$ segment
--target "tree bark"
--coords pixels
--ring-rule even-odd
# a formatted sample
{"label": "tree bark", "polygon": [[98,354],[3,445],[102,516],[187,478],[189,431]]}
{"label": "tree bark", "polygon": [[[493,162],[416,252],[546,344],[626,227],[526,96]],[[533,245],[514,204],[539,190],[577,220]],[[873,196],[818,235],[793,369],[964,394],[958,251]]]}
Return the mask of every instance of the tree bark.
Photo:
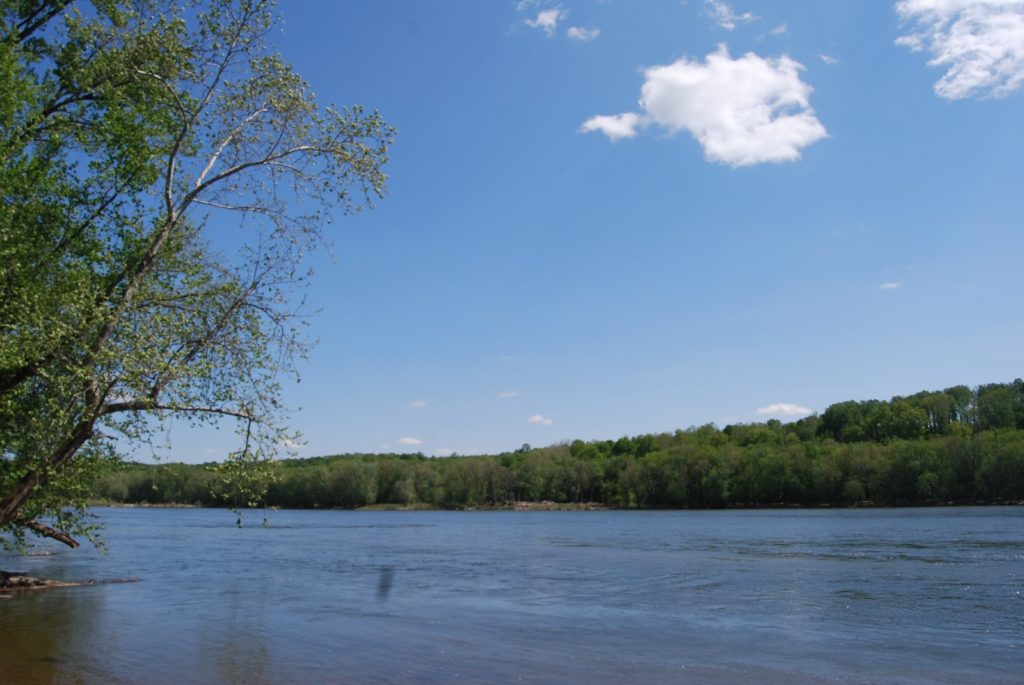
{"label": "tree bark", "polygon": [[49,472],[58,470],[72,458],[86,441],[93,437],[93,421],[80,421],[70,437],[47,457],[42,468],[37,468],[26,473],[6,498],[0,501],[0,524],[5,524],[17,521],[20,509],[31,496],[35,489],[49,480]]}
{"label": "tree bark", "polygon": [[80,546],[78,542],[68,535],[56,529],[36,521],[21,521],[20,524],[32,530],[40,535],[56,540],[72,548],[76,548]]}

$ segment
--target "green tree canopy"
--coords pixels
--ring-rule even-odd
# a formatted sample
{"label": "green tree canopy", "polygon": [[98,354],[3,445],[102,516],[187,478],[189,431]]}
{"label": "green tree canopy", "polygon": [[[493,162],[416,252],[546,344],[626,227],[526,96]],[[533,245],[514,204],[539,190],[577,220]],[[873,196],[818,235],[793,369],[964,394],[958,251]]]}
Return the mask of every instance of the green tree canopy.
{"label": "green tree canopy", "polygon": [[[149,439],[159,421],[175,417],[192,421],[237,420],[241,446],[229,462],[243,466],[265,459],[281,440],[277,379],[306,348],[301,334],[303,255],[322,246],[322,229],[335,211],[354,212],[385,191],[384,163],[393,132],[380,116],[360,108],[318,108],[305,81],[267,47],[265,36],[277,19],[267,0],[198,1],[104,0],[75,4],[67,0],[0,0],[0,508],[0,531],[21,539],[27,530],[75,545],[74,537],[90,533],[80,517],[84,486],[100,464],[118,457],[116,446]],[[235,252],[220,252],[211,247],[211,234],[243,227]]]}

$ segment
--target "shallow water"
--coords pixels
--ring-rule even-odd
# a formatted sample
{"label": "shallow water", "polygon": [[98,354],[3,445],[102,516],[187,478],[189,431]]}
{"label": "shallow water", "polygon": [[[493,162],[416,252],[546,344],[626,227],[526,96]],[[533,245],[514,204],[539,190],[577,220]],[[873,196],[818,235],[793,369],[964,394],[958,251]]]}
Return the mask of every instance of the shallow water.
{"label": "shallow water", "polygon": [[219,510],[100,509],[110,552],[55,550],[50,557],[0,557],[0,568],[60,579],[138,577],[140,582],[53,590],[0,600],[0,683],[443,683],[456,682],[597,683],[1021,683],[1024,678],[1024,508],[685,512],[274,512],[269,529],[259,527],[260,513],[239,531],[231,514]]}

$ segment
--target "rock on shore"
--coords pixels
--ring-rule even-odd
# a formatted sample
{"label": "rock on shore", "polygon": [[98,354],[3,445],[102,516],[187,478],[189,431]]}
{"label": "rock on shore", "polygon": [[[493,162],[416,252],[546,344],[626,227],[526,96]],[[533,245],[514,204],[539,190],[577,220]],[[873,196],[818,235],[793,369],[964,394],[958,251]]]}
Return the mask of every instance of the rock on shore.
{"label": "rock on shore", "polygon": [[21,572],[14,572],[0,571],[0,592],[22,591],[53,588],[70,587],[92,584],[93,581],[65,581],[42,579],[28,576]]}

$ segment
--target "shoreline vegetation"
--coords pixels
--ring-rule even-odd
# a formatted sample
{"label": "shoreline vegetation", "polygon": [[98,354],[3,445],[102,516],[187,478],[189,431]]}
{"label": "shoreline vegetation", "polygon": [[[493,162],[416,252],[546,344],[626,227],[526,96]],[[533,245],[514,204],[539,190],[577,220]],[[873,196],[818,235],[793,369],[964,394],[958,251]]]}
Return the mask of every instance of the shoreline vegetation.
{"label": "shoreline vegetation", "polygon": [[[469,512],[492,511],[641,511],[637,508],[626,508],[595,502],[561,502],[542,501],[538,502],[523,501],[504,504],[494,504],[464,507],[444,508],[428,504],[375,504],[353,507],[310,508],[268,507],[274,511],[301,511],[305,510],[328,511],[395,511],[399,512],[422,511],[460,511]],[[1024,506],[1024,500],[990,502],[984,501],[919,503],[912,505],[885,504],[868,501],[842,505],[824,504],[809,505],[795,504],[731,505],[720,507],[707,507],[700,509],[711,511],[719,510],[742,511],[857,509],[893,509],[918,507]],[[88,504],[92,508],[130,509],[205,509],[210,508],[230,510],[226,505],[214,505],[170,503],[164,504],[138,503],[121,503],[105,501],[95,501]],[[684,509],[677,507],[647,507],[642,511],[676,511]],[[252,507],[249,511],[263,511],[264,508]],[[684,510],[698,510],[693,507]]]}
{"label": "shoreline vegetation", "polygon": [[[441,511],[449,510],[460,511],[600,511],[619,510],[620,508],[596,502],[517,501],[501,504],[492,504],[459,508],[442,508],[426,503],[404,504],[386,503],[372,504],[356,507],[330,507],[329,510],[352,511]],[[154,504],[150,503],[122,503],[103,500],[97,500],[89,503],[92,508],[118,508],[167,509],[229,508],[222,505],[209,507],[200,503],[185,504],[179,503]],[[297,508],[273,507],[274,510],[296,510],[309,509],[309,507]],[[262,510],[254,507],[253,510]]]}
{"label": "shoreline vegetation", "polygon": [[[353,454],[282,460],[272,464],[272,482],[258,507],[294,509],[682,509],[1019,504],[1024,501],[1024,380],[1007,383],[955,387],[888,400],[850,401],[830,405],[824,412],[784,424],[778,420],[718,427],[713,424],[665,433],[587,442],[579,440],[538,448],[527,445],[503,454],[428,458],[422,454]],[[213,464],[132,464],[101,477],[92,490],[93,501],[112,504],[224,506],[232,501]]]}

